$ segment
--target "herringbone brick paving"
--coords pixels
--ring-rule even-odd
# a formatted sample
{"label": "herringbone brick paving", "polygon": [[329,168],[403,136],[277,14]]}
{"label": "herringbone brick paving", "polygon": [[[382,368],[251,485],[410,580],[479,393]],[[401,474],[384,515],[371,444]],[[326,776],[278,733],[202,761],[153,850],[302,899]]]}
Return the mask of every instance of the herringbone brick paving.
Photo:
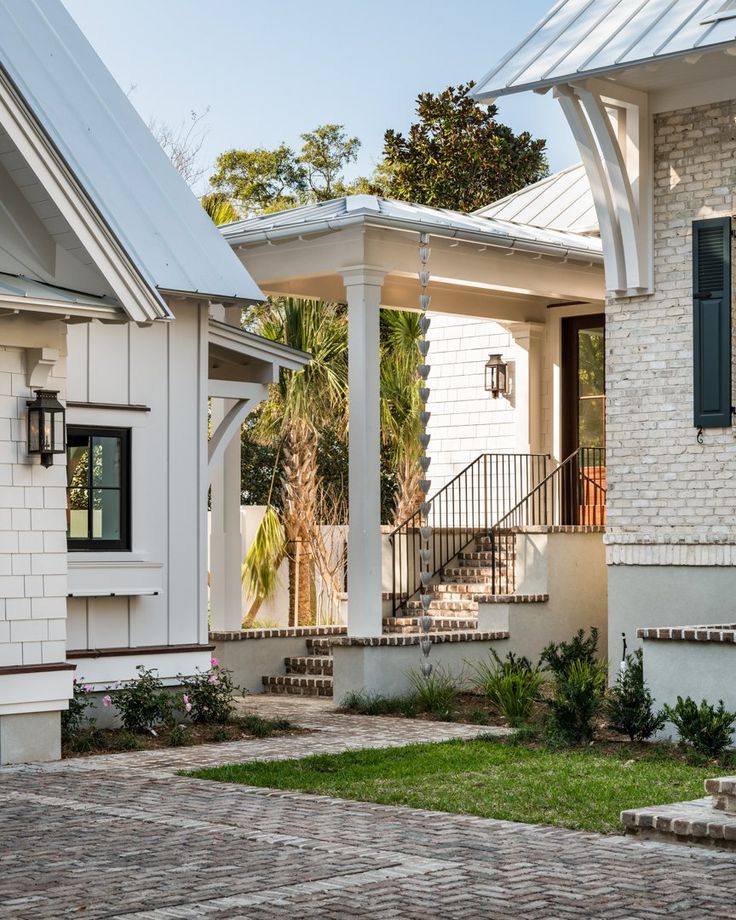
{"label": "herringbone brick paving", "polygon": [[[516,920],[620,920],[736,918],[736,859],[728,854],[511,823],[199,781],[174,775],[174,769],[226,759],[221,744],[215,757],[201,748],[171,751],[165,764],[154,752],[91,758],[49,768],[20,768],[0,771],[0,919],[53,920],[70,916],[98,920],[272,920],[277,917],[311,920],[406,918],[410,920],[509,918]],[[320,731],[313,734],[239,743],[236,759],[246,759],[245,744],[257,757],[303,756],[305,738],[313,751],[336,748],[342,717],[311,701],[301,719]],[[345,723],[343,746],[418,739],[477,733],[477,727],[351,717]],[[270,713],[278,703],[284,712],[294,701],[266,703]]]}

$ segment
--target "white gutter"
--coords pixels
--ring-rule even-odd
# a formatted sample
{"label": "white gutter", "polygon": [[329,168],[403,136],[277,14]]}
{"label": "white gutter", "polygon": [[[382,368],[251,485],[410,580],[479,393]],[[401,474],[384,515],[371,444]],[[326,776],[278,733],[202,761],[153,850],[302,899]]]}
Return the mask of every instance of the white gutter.
{"label": "white gutter", "polygon": [[263,243],[333,231],[356,225],[365,225],[416,233],[425,232],[433,236],[510,250],[546,255],[561,259],[569,259],[603,264],[603,254],[599,249],[560,245],[532,240],[524,240],[508,235],[467,228],[444,227],[440,225],[385,216],[377,220],[375,212],[370,214],[358,213],[314,221],[285,224],[275,229],[256,229],[230,233],[224,232],[223,236],[233,246]]}

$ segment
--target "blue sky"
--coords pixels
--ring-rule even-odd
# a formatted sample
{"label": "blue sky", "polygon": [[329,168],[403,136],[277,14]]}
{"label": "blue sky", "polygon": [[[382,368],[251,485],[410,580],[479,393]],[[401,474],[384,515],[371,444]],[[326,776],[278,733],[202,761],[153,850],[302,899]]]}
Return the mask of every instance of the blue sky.
{"label": "blue sky", "polygon": [[[385,128],[406,129],[412,119],[416,94],[479,78],[519,41],[552,5],[552,0],[478,0],[468,3],[449,3],[445,0],[207,0],[129,0],[114,4],[104,0],[63,0],[123,89],[132,90],[130,97],[146,121],[153,117],[176,126],[192,111],[203,112],[209,107],[206,123],[208,131],[202,151],[203,163],[210,167],[219,151],[235,147],[274,146],[283,141],[298,148],[300,134],[328,121],[342,123],[363,141],[359,161],[348,174],[370,174],[381,153]],[[500,102],[500,118],[518,131],[525,129],[548,140],[550,166],[555,170],[577,161],[576,149],[557,105],[550,97],[524,94]]]}

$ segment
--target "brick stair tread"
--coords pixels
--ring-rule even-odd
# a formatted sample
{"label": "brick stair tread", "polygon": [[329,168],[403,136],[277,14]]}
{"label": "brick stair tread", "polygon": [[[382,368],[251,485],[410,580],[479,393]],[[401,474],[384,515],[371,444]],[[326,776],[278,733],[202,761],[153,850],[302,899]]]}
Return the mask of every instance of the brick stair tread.
{"label": "brick stair tread", "polygon": [[278,675],[266,675],[262,677],[262,682],[265,687],[284,686],[319,689],[322,688],[332,688],[333,682],[331,677],[307,675],[280,674]]}
{"label": "brick stair tread", "polygon": [[332,673],[333,661],[332,655],[309,655],[307,656],[290,656],[285,658],[285,662],[287,674],[325,675],[329,677]]}

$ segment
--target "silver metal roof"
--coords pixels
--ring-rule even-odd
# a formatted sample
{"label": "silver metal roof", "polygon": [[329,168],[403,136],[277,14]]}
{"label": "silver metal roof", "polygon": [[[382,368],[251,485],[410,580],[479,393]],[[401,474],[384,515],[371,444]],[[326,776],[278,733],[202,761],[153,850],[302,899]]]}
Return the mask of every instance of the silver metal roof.
{"label": "silver metal roof", "polygon": [[601,259],[601,240],[575,234],[480,216],[366,195],[355,195],[235,222],[220,228],[226,240],[233,246],[259,243],[271,240],[291,238],[343,228],[360,223],[406,231],[425,232],[439,236],[534,252],[548,252],[588,261]]}
{"label": "silver metal roof", "polygon": [[[649,62],[686,56],[736,44],[736,9],[724,0],[560,0],[530,34],[495,67],[478,82],[472,94],[480,101],[487,101],[498,96],[530,89],[541,89],[587,76],[631,69]],[[666,80],[652,73],[631,81],[633,85],[662,87]],[[733,61],[716,62],[725,75],[734,71]],[[628,71],[624,81],[629,82]]]}
{"label": "silver metal roof", "polygon": [[575,233],[596,233],[598,229],[597,217],[589,182],[582,164],[577,164],[541,180],[474,212],[477,216],[520,223],[536,227]]}
{"label": "silver metal roof", "polygon": [[251,302],[263,299],[262,293],[229,248],[122,91],[59,0],[0,0],[0,64],[24,101],[146,282],[155,290],[196,293]]}
{"label": "silver metal roof", "polygon": [[310,362],[312,357],[310,354],[210,317],[208,324],[209,343],[227,350],[292,370],[300,370]]}
{"label": "silver metal roof", "polygon": [[8,305],[12,308],[42,312],[47,308],[57,312],[111,320],[125,317],[122,308],[117,299],[104,295],[96,296],[32,279],[25,276],[0,272],[0,303],[3,309]]}

